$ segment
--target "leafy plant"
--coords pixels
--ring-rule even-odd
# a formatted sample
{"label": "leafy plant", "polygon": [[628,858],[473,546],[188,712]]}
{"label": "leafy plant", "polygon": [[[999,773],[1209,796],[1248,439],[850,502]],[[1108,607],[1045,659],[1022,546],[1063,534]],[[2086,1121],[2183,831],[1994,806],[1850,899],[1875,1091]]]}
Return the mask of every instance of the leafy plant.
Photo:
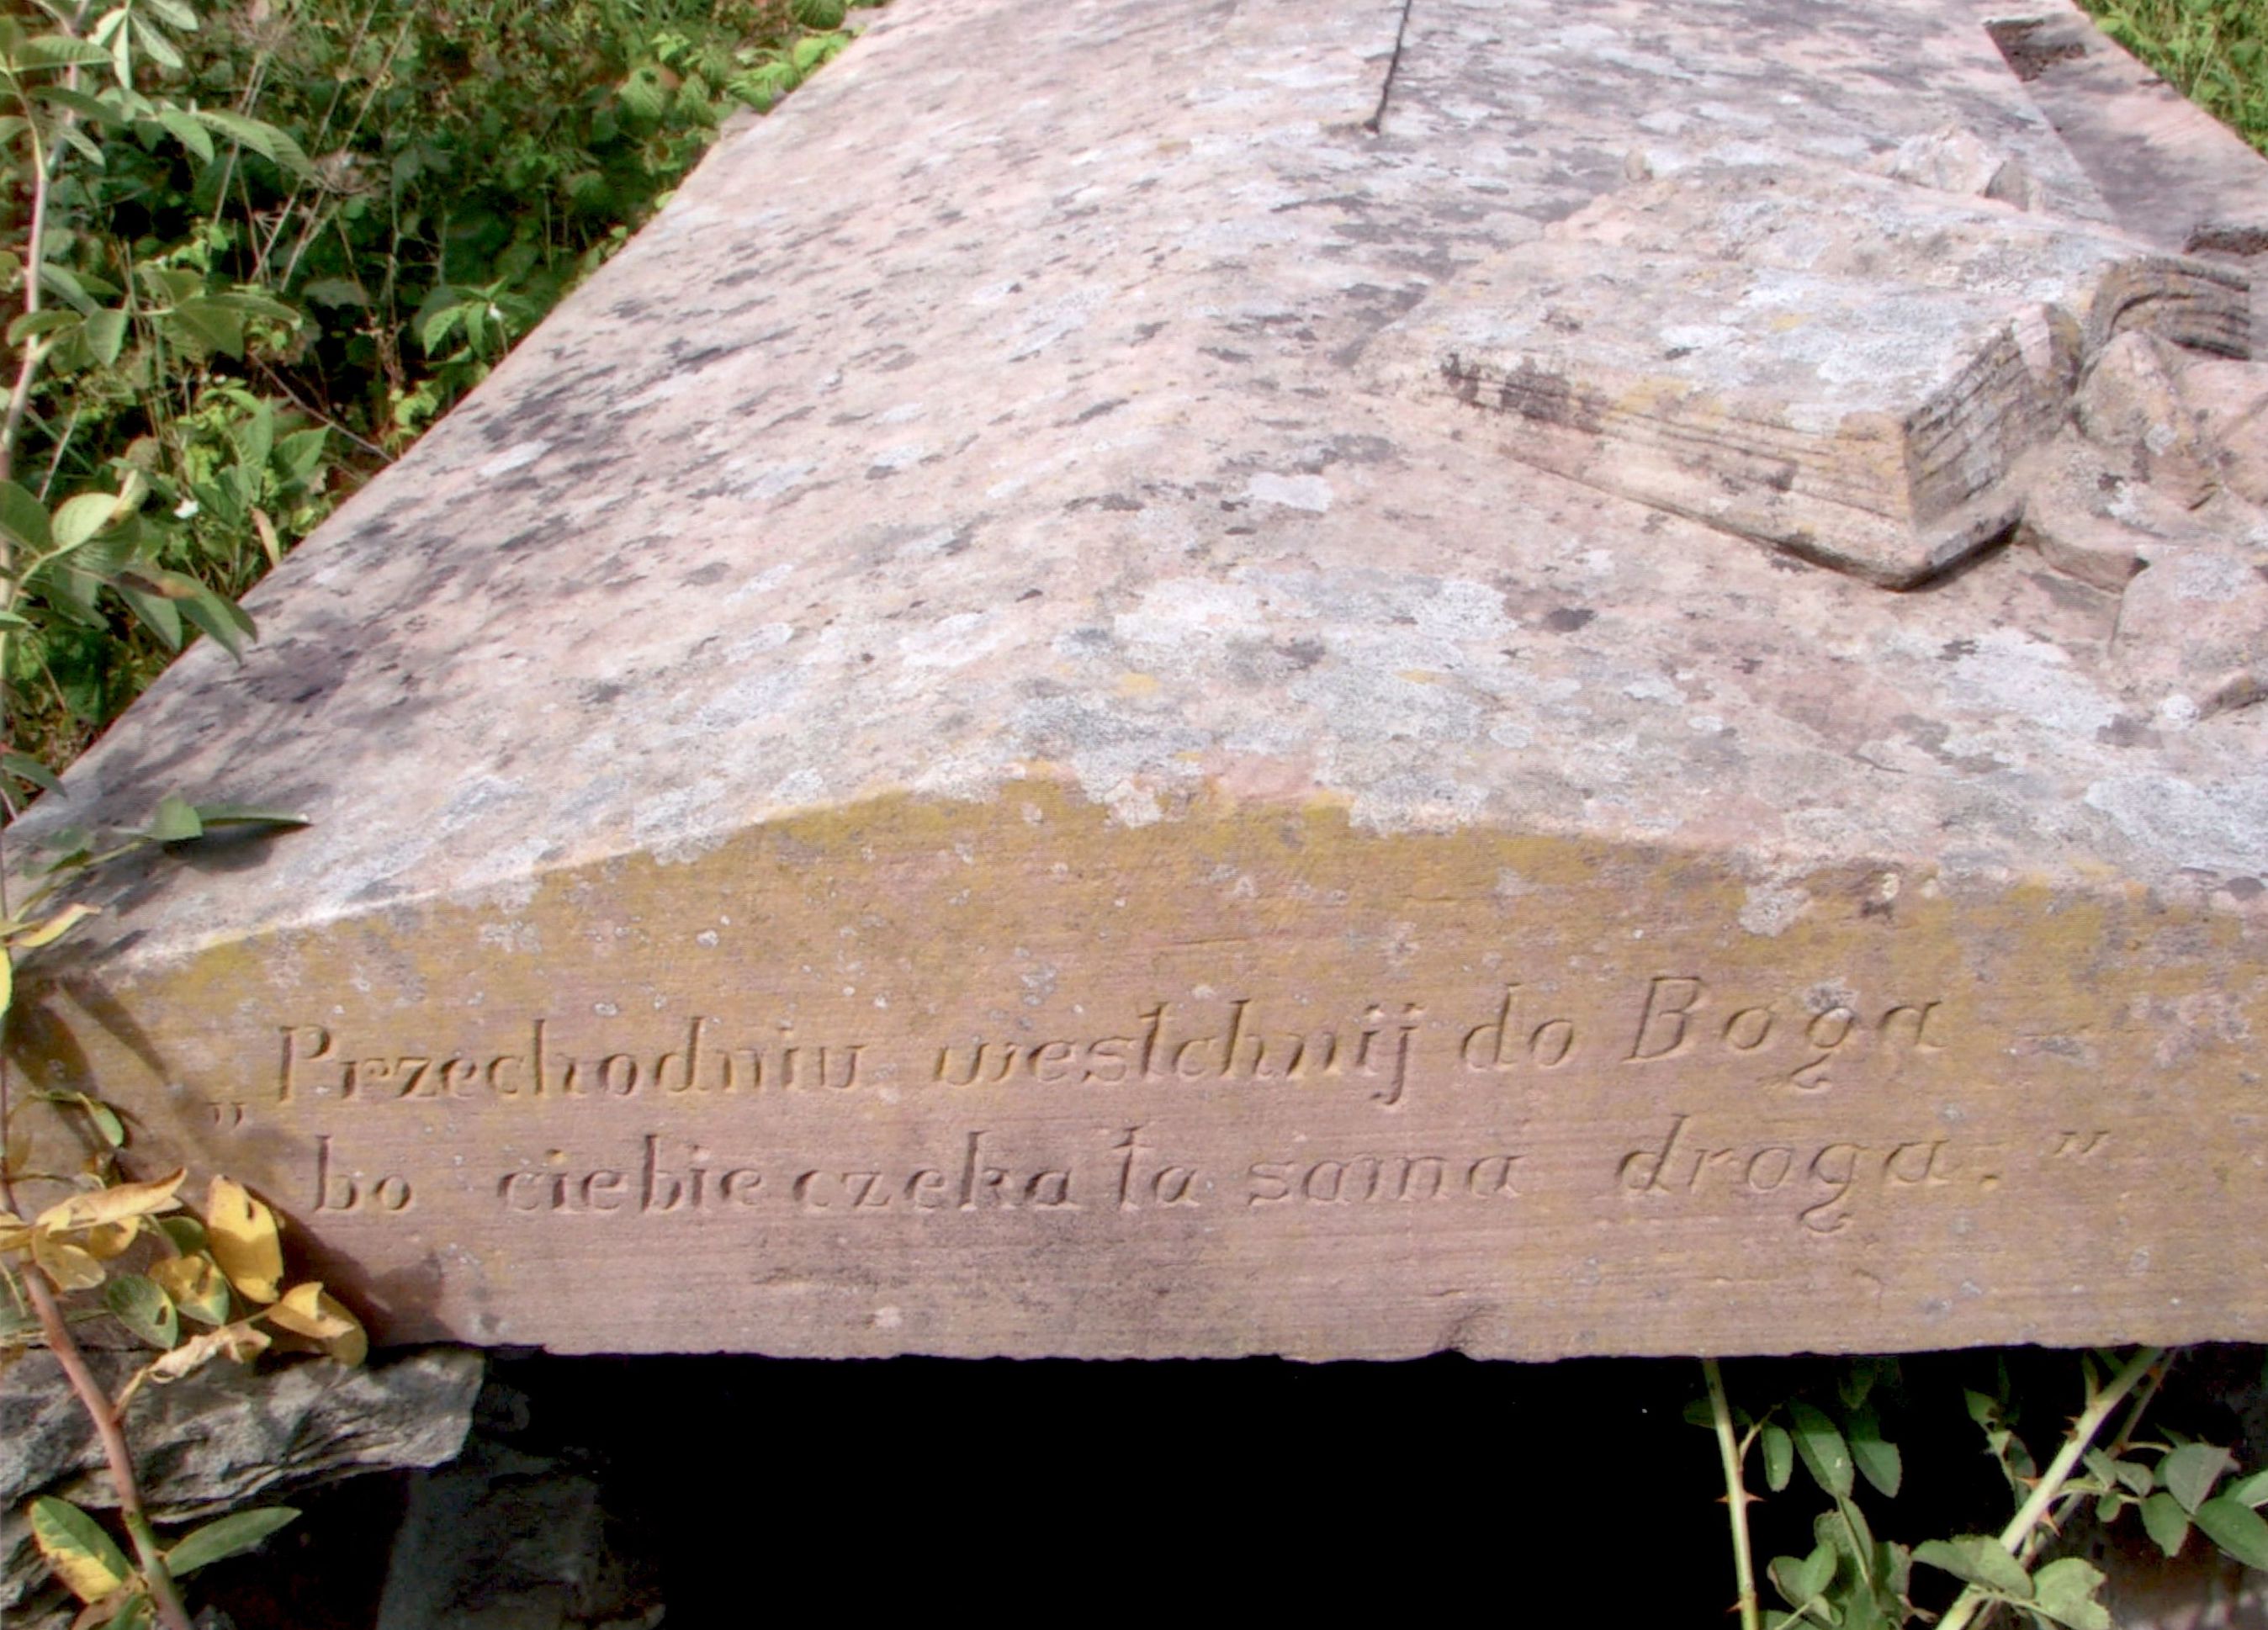
{"label": "leafy plant", "polygon": [[[1930,1619],[1911,1600],[1917,1582],[1940,1574],[1960,1587],[1937,1621],[1940,1630],[1961,1630],[1997,1612],[2064,1630],[2110,1630],[2110,1616],[2096,1597],[2104,1576],[2081,1557],[2043,1558],[2045,1544],[2089,1501],[2105,1523],[2132,1509],[2169,1557],[2180,1552],[2193,1529],[2248,1566],[2268,1569],[2267,1472],[2238,1478],[2228,1450],[2169,1434],[2164,1443],[2139,1440],[2139,1423],[2171,1361],[2164,1351],[2147,1347],[2128,1356],[2081,1355],[2082,1406],[2043,1469],[2015,1429],[2005,1367],[1996,1392],[1966,1391],[1966,1410],[2001,1473],[2015,1510],[1998,1533],[1965,1533],[1908,1546],[1878,1538],[1860,1502],[1862,1488],[1893,1500],[1904,1482],[1904,1456],[1884,1435],[1876,1388],[1899,1373],[1896,1360],[1856,1360],[1841,1373],[1832,1398],[1790,1398],[1755,1419],[1733,1406],[1716,1362],[1704,1361],[1707,1396],[1688,1415],[1716,1433],[1727,1484],[1742,1630],[1793,1630],[1800,1626],[1870,1630]],[[1815,1519],[1808,1553],[1772,1558],[1764,1573],[1786,1606],[1767,1611],[1761,1602],[1749,1538],[1748,1466],[1758,1458],[1766,1488],[1777,1494],[1793,1487],[1798,1465],[1832,1505]],[[2106,1443],[2097,1443],[2124,1404],[2124,1420]]]}
{"label": "leafy plant", "polygon": [[9,744],[26,757],[60,767],[199,632],[231,643],[247,630],[228,604],[490,371],[507,349],[667,198],[734,107],[766,110],[844,45],[840,0],[299,0],[206,8],[202,0],[33,0],[0,19],[0,315],[4,315],[6,406],[0,425],[0,516],[15,548],[12,639],[0,664]]}
{"label": "leafy plant", "polygon": [[[121,1165],[128,1119],[118,1108],[83,1091],[54,1090],[29,1093],[77,1127],[85,1157],[76,1171],[40,1170],[4,1056],[0,1054],[0,1127],[6,1129],[0,1186],[0,1361],[38,1341],[50,1348],[97,1430],[113,1478],[134,1561],[85,1510],[52,1496],[34,1501],[30,1513],[34,1538],[55,1573],[87,1606],[82,1623],[187,1630],[188,1620],[173,1582],[202,1567],[253,1547],[297,1514],[281,1508],[235,1513],[162,1544],[144,1512],[123,1429],[129,1404],[144,1384],[173,1382],[221,1356],[246,1362],[281,1341],[357,1364],[368,1346],[358,1321],[316,1281],[285,1288],[278,1222],[269,1207],[225,1176],[211,1178],[202,1218],[186,1211],[179,1196],[187,1171],[136,1181]],[[195,806],[175,795],[162,801],[148,826],[96,842],[82,833],[64,833],[26,902],[11,911],[0,900],[0,1021],[13,1007],[15,956],[59,939],[92,914],[85,905],[49,906],[60,882],[124,853],[193,841],[217,829],[243,826],[269,830],[297,824],[297,817],[226,806]],[[88,1311],[65,1303],[99,1297],[99,1307],[154,1355],[112,1396],[92,1372],[70,1326]],[[26,1215],[18,1185],[59,1186],[63,1196]]]}
{"label": "leafy plant", "polygon": [[2264,151],[2268,153],[2268,13],[2254,0],[2085,0],[2102,29],[2183,92]]}

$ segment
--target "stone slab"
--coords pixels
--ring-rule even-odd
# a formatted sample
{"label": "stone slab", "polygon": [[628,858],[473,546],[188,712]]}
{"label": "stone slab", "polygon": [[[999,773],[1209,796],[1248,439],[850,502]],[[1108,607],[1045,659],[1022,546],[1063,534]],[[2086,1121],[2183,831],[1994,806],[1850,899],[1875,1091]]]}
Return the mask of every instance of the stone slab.
{"label": "stone slab", "polygon": [[[2137,668],[2119,650],[2122,596],[2004,547],[1904,595],[1511,457],[1455,397],[1395,385],[1396,332],[1610,195],[1711,164],[1865,167],[1955,126],[2019,162],[2067,231],[2114,231],[2110,211],[1968,11],[1934,4],[1192,4],[907,0],[778,114],[723,143],[652,227],[253,597],[265,637],[241,669],[194,650],[23,824],[138,819],[162,791],[305,807],[306,832],[112,879],[101,918],[25,980],[18,1054],[39,1079],[95,1081],[134,1107],[144,1146],[249,1178],[379,1334],[601,1350],[1356,1356],[1841,1350],[2252,1337],[2268,1333],[2268,1132],[2255,1048],[2268,1023],[2268,790],[2258,708],[2199,706],[2181,663]],[[2242,565],[2255,545],[2235,520],[2209,546]]]}

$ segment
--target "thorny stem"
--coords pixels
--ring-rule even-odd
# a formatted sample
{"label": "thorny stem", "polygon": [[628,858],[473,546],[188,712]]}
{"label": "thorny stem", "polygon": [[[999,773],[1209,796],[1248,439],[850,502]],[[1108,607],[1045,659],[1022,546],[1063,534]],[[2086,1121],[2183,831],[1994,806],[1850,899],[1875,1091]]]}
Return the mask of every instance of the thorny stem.
{"label": "thorny stem", "polygon": [[[2165,1353],[2137,1388],[2122,1422],[2115,1435],[2105,1446],[2105,1452],[2115,1461],[2131,1443],[2140,1425],[2142,1418],[2165,1379],[2174,1355]],[[2086,1498],[2082,1493],[2074,1492],[2065,1494],[2048,1520],[2026,1538],[2018,1559],[2029,1564],[2050,1531],[2059,1531]]]}
{"label": "thorny stem", "polygon": [[1739,1593],[1737,1606],[1742,1630],[1761,1630],[1761,1619],[1746,1509],[1751,1497],[1746,1493],[1742,1471],[1742,1457],[1719,1364],[1712,1358],[1701,1360],[1708,1389],[1714,1427],[1723,1465]]}
{"label": "thorny stem", "polygon": [[[2011,1557],[2018,1556],[2062,1491],[2102,1427],[2119,1404],[2165,1358],[2163,1348],[2147,1347],[2139,1350],[2102,1391],[2088,1399],[2057,1455],[2024,1503],[1997,1541]],[[1976,1584],[1966,1587],[1939,1623],[1938,1630],[1962,1630],[1991,1600]]]}

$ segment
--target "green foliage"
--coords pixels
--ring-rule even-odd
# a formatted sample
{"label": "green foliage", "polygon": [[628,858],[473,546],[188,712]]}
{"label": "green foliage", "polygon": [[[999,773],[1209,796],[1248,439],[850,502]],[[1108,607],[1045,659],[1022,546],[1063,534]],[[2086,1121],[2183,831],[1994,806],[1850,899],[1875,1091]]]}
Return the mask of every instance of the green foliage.
{"label": "green foliage", "polygon": [[[12,760],[53,766],[69,758],[198,632],[233,650],[252,629],[232,602],[351,490],[480,381],[514,342],[661,205],[736,106],[765,111],[846,43],[838,0],[33,0],[43,20],[0,18],[0,311],[14,386],[0,441],[0,572],[10,583],[0,668]],[[11,760],[14,796],[39,778]]]}
{"label": "green foliage", "polygon": [[[2268,1568],[2268,1471],[2240,1477],[2227,1449],[2168,1432],[2161,1442],[2138,1438],[2142,1414],[2169,1360],[2154,1349],[2117,1362],[2109,1355],[2081,1357],[2082,1406],[2043,1469],[2021,1435],[2005,1359],[1993,1389],[1966,1391],[1965,1410],[2004,1482],[2014,1511],[1998,1534],[1963,1533],[1907,1546],[1877,1538],[1864,1502],[1896,1499],[1904,1484],[1904,1456],[1884,1435],[1881,1396],[1903,1391],[1896,1360],[1859,1359],[1843,1367],[1830,1394],[1811,1388],[1754,1419],[1733,1407],[1715,1366],[1705,1367],[1711,1396],[1688,1407],[1687,1419],[1718,1430],[1726,1462],[1744,1630],[1798,1630],[1806,1626],[1873,1630],[1932,1620],[1955,1630],[1996,1611],[2020,1623],[2072,1630],[2110,1630],[2111,1619],[2096,1597],[2104,1576],[2080,1557],[2043,1558],[2048,1538],[2087,1505],[2106,1524],[2131,1509],[2169,1558],[2180,1553],[2193,1531],[2250,1567]],[[1815,1518],[1808,1553],[1772,1558],[1763,1574],[1785,1605],[1766,1610],[1748,1562],[1747,1466],[1760,1456],[1766,1487],[1776,1494],[1792,1490],[1797,1465],[1830,1508]],[[1941,1617],[1916,1605],[1914,1597],[1944,1603]],[[2122,1407],[2124,1416],[2106,1443],[2097,1443]]]}
{"label": "green foliage", "polygon": [[2082,0],[2101,28],[2171,84],[2264,152],[2268,152],[2268,10],[2257,0]]}

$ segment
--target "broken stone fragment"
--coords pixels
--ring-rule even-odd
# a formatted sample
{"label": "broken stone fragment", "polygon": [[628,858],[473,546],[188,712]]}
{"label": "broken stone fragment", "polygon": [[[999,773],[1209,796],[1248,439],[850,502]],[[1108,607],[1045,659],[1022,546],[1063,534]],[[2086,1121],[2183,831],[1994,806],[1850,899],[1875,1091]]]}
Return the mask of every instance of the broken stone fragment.
{"label": "broken stone fragment", "polygon": [[2218,459],[2202,418],[2185,399],[2180,383],[2182,359],[2170,346],[2148,333],[2130,329],[2115,336],[2090,364],[2074,402],[2078,425],[2110,470],[2188,508],[2202,504],[2219,489]]}
{"label": "broken stone fragment", "polygon": [[[2008,535],[2022,508],[2017,462],[2063,430],[2084,364],[2129,330],[2223,354],[2243,349],[2249,284],[2225,267],[2169,256],[2116,231],[1830,165],[1707,161],[1668,178],[1624,186],[1417,307],[1373,346],[1390,388],[1455,399],[1481,412],[1506,456],[1774,546],[1889,588],[1912,588]],[[2096,419],[2149,452],[2149,468],[2178,483],[2200,437],[2163,442],[2135,387],[2119,394],[2113,370]],[[2204,496],[2191,471],[2184,501]]]}
{"label": "broken stone fragment", "polygon": [[2219,449],[2220,476],[2228,489],[2253,504],[2268,504],[2268,363],[2216,357],[2191,358],[2179,380],[2183,399],[2198,417],[2205,434]]}
{"label": "broken stone fragment", "polygon": [[2033,212],[2045,208],[2045,191],[2024,165],[1984,143],[1975,133],[1959,126],[1947,126],[1926,135],[1910,137],[1868,164],[1868,170],[1890,179],[1962,195],[1984,197]]}
{"label": "broken stone fragment", "polygon": [[2244,505],[2250,535],[2213,544],[2151,543],[2144,547],[2145,568],[2125,589],[2113,650],[2130,687],[2169,723],[2183,723],[2250,704],[2268,694],[2268,518]]}
{"label": "broken stone fragment", "polygon": [[2229,544],[2248,535],[2252,515],[2248,506],[2224,500],[2197,510],[2119,469],[2079,429],[2070,429],[2023,462],[2023,519],[2016,529],[2016,545],[2036,550],[2051,567],[2116,595],[2149,559],[2153,547]]}
{"label": "broken stone fragment", "polygon": [[2027,489],[2023,517],[2015,534],[2016,544],[2034,549],[2054,569],[2106,591],[2119,592],[2143,567],[2147,549],[2155,544],[2208,545],[2220,540],[2219,533],[2187,507],[2113,466],[2098,445],[2074,429],[2068,429],[2049,447],[2026,459],[2022,479]]}

